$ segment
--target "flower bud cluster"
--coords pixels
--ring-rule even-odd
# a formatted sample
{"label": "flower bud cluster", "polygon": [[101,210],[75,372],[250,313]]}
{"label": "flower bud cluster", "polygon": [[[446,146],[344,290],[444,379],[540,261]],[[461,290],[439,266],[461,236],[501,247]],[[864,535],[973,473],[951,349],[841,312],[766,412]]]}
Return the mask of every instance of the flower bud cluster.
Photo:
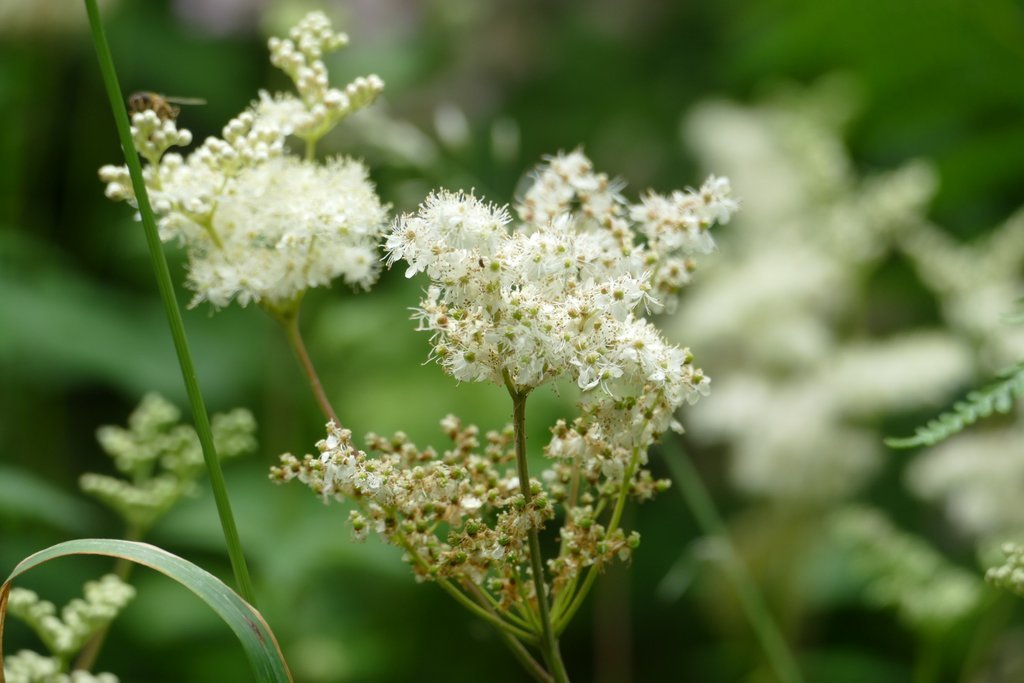
{"label": "flower bud cluster", "polygon": [[61,672],[64,666],[59,658],[44,656],[29,650],[22,650],[17,653],[4,659],[3,671],[7,683],[118,683],[119,679],[115,675],[108,673],[101,673],[95,674],[82,670],[74,670],[69,673]]}
{"label": "flower bud cluster", "polygon": [[1013,543],[1006,543],[1001,547],[1006,559],[1002,565],[988,569],[985,576],[986,581],[998,587],[1012,592],[1019,596],[1024,596],[1024,547]]}
{"label": "flower bud cluster", "polygon": [[113,574],[103,576],[100,580],[86,583],[84,589],[84,598],[75,598],[62,608],[59,615],[53,603],[43,600],[33,591],[14,587],[9,594],[8,611],[29,625],[37,634],[52,654],[65,661],[79,651],[93,634],[110,623],[135,595],[135,589]]}
{"label": "flower bud cluster", "polygon": [[548,569],[552,577],[553,591],[557,594],[578,577],[584,569],[598,563],[606,564],[616,559],[625,562],[631,558],[633,552],[640,544],[640,534],[634,530],[628,534],[622,529],[618,528],[609,533],[604,525],[598,523],[594,508],[590,505],[569,509],[565,523],[559,530],[561,550],[558,556],[547,561]]}
{"label": "flower bud cluster", "polygon": [[[545,481],[557,503],[573,498],[572,487],[576,486],[575,501],[584,506],[594,505],[602,498],[615,498],[635,449],[637,465],[642,468],[647,462],[646,450],[638,448],[627,448],[618,432],[604,426],[593,407],[591,414],[576,418],[570,425],[561,419],[551,429],[552,437],[544,449],[544,454],[556,462],[545,473]],[[671,480],[654,480],[648,470],[636,468],[627,484],[629,496],[639,501],[648,500],[671,487]],[[614,419],[614,403],[604,420]],[[654,438],[649,432],[645,438]]]}
{"label": "flower bud cluster", "polygon": [[[190,426],[179,423],[180,412],[175,406],[156,394],[148,394],[130,416],[128,429],[112,426],[101,427],[97,433],[99,443],[112,459],[117,470],[125,475],[126,479],[94,473],[86,473],[79,479],[82,490],[103,502],[121,515],[129,525],[140,532],[147,530],[183,496],[193,492],[196,481],[203,471],[204,463],[201,446],[195,430]],[[247,410],[237,409],[228,413],[213,415],[211,423],[216,449],[221,460],[236,457],[255,448],[255,420]]]}
{"label": "flower bud cluster", "polygon": [[185,147],[192,143],[192,136],[190,131],[177,128],[174,118],[161,119],[153,109],[139,112],[133,112],[132,118],[131,134],[137,150],[141,156],[151,164],[156,165],[164,154],[172,147]]}
{"label": "flower bud cluster", "polygon": [[[163,241],[177,240],[187,248],[189,259],[189,285],[195,292],[193,306],[205,300],[220,308],[235,300],[244,306],[253,301],[275,310],[288,309],[311,287],[324,286],[339,275],[352,286],[369,287],[379,272],[374,251],[386,224],[386,208],[380,201],[362,163],[340,157],[321,165],[310,159],[301,161],[287,152],[286,137],[297,134],[311,144],[350,113],[371,103],[384,86],[377,76],[357,79],[343,90],[328,88],[327,70],[319,56],[344,44],[343,36],[332,32],[325,16],[314,12],[293,29],[291,39],[271,39],[271,60],[295,78],[302,100],[290,95],[261,93],[258,101],[224,126],[221,137],[209,137],[187,157],[167,150],[191,143],[191,134],[149,110],[134,115],[133,134],[137,148],[148,162],[143,175]],[[126,166],[105,166],[99,170],[109,199],[137,204]]]}
{"label": "flower bud cluster", "polygon": [[321,57],[348,44],[348,35],[334,32],[327,17],[322,12],[311,12],[292,29],[288,38],[270,38],[269,45],[271,63],[286,73],[292,80],[301,99],[283,98],[276,101],[262,96],[261,103],[277,107],[277,112],[288,111],[291,115],[290,130],[303,139],[317,140],[328,132],[347,115],[372,103],[383,90],[383,83],[377,75],[359,77],[343,89],[330,87],[327,69]]}
{"label": "flower bud cluster", "polygon": [[[528,575],[528,532],[538,530],[555,515],[555,503],[565,504],[572,475],[561,463],[530,482],[531,501],[523,497],[517,474],[511,426],[500,432],[488,432],[482,439],[476,426],[464,426],[455,416],[447,416],[440,425],[453,445],[442,453],[417,447],[401,432],[388,439],[371,433],[366,439],[371,456],[354,446],[351,432],[329,423],[327,438],[317,443],[319,456],[307,455],[301,459],[286,453],[270,475],[278,484],[298,479],[326,501],[353,501],[358,506],[349,517],[355,538],[362,541],[371,532],[406,551],[405,558],[419,580],[466,579],[490,591],[506,606],[522,598],[521,590],[533,590]],[[628,558],[640,539],[619,529],[610,533],[597,521],[596,504],[605,508],[617,489],[600,480],[595,487],[588,479],[577,483],[577,495],[588,504],[570,509],[568,522],[561,531],[562,551],[549,564],[557,591],[589,565]]]}
{"label": "flower bud cluster", "polygon": [[[540,528],[554,513],[549,497],[537,495],[526,505],[515,472],[511,430],[486,433],[482,453],[478,429],[474,426],[464,427],[451,415],[441,423],[453,445],[441,455],[429,448],[421,451],[400,432],[389,439],[371,434],[365,439],[375,458],[353,446],[351,432],[329,423],[327,438],[317,443],[319,457],[307,456],[301,461],[290,455],[282,456],[281,465],[272,469],[271,478],[281,483],[297,478],[325,500],[353,500],[360,506],[349,518],[357,539],[362,540],[371,531],[406,550],[406,558],[419,580],[465,576],[480,585],[492,567],[501,575],[518,574],[520,564],[524,562],[528,531]],[[539,482],[530,483],[539,490]]]}

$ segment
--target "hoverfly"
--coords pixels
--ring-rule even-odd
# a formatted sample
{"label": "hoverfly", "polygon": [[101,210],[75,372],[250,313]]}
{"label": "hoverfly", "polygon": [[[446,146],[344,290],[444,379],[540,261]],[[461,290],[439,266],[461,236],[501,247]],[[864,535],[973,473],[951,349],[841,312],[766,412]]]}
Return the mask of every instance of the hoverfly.
{"label": "hoverfly", "polygon": [[154,112],[162,120],[173,120],[180,114],[180,105],[201,105],[206,104],[205,100],[197,98],[170,97],[158,93],[146,91],[132,93],[127,99],[128,108],[131,113],[141,112],[149,110]]}

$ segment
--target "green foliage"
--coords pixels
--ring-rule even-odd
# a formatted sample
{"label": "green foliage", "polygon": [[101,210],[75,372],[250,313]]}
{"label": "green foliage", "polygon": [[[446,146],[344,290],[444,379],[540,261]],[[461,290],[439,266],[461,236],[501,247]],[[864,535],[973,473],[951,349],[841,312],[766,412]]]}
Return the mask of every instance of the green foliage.
{"label": "green foliage", "polygon": [[[173,579],[187,588],[214,610],[232,630],[241,642],[252,669],[254,679],[262,683],[279,683],[290,682],[292,678],[273,633],[259,612],[214,576],[191,562],[151,545],[115,539],[80,539],[51,546],[27,558],[16,566],[0,589],[0,637],[3,633],[3,623],[9,606],[14,610],[11,582],[20,575],[48,561],[74,555],[100,555],[122,559],[151,568]],[[40,601],[23,598],[23,602],[39,605]],[[0,649],[0,666],[3,659]]]}
{"label": "green foliage", "polygon": [[928,446],[936,444],[957,433],[980,419],[988,417],[994,413],[1008,413],[1014,405],[1014,401],[1024,393],[1024,361],[999,373],[997,381],[985,387],[968,393],[965,400],[954,403],[952,410],[943,413],[923,426],[917,428],[914,435],[910,437],[885,439],[886,444],[894,448],[910,448],[924,445]]}
{"label": "green foliage", "polygon": [[[203,471],[203,457],[198,435],[191,426],[177,423],[181,416],[178,408],[157,394],[147,394],[129,418],[129,429],[107,425],[98,429],[97,438],[125,479],[94,473],[83,474],[79,481],[82,490],[112,508],[124,519],[132,533],[141,536],[183,496],[193,491],[196,481]],[[255,420],[248,410],[236,409],[230,413],[214,415],[210,426],[220,459],[232,458],[255,449]]]}
{"label": "green foliage", "polygon": [[976,575],[953,564],[921,537],[899,529],[880,511],[868,507],[848,506],[833,516],[830,530],[850,555],[849,563],[864,581],[864,596],[868,602],[882,608],[891,608],[908,627],[923,635],[941,634],[957,623],[966,619],[980,605],[981,581]]}

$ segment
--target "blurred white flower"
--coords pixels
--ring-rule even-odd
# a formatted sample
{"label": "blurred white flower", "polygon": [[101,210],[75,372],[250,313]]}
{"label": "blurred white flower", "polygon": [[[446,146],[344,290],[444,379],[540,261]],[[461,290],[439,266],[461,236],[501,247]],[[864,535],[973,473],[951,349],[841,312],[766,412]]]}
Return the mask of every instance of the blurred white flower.
{"label": "blurred white flower", "polygon": [[984,539],[1007,540],[1024,530],[1024,511],[1020,504],[1024,483],[1024,458],[1019,447],[1024,440],[1024,428],[982,428],[952,438],[922,454],[907,469],[907,482],[912,491],[926,500],[941,501],[950,520],[963,532]]}
{"label": "blurred white flower", "polygon": [[716,381],[715,400],[695,406],[691,414],[694,439],[730,443],[732,481],[744,492],[778,501],[832,503],[857,492],[878,469],[883,448],[880,437],[864,418],[937,402],[972,376],[972,354],[966,341],[935,331],[917,331],[873,339],[849,324],[866,304],[869,269],[897,249],[897,239],[925,224],[924,208],[936,185],[932,171],[919,161],[866,179],[857,178],[838,133],[845,116],[834,82],[816,90],[790,94],[760,106],[747,108],[719,101],[699,106],[684,124],[687,138],[709,166],[725,171],[743,191],[744,211],[720,237],[722,256],[701,273],[670,328],[685,336]]}

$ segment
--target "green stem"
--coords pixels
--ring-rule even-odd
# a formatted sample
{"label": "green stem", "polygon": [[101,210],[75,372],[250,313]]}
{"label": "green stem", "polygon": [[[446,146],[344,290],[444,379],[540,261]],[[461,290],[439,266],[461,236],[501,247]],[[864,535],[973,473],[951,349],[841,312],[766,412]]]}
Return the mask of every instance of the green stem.
{"label": "green stem", "polygon": [[[503,629],[498,629],[498,634],[527,672],[539,683],[553,683],[553,678],[543,668],[523,645],[522,643]],[[473,593],[478,601],[498,619],[496,607],[491,603],[494,598],[470,581],[466,581],[465,584],[468,591]]]}
{"label": "green stem", "polygon": [[286,312],[279,312],[269,309],[271,313],[281,324],[285,332],[288,342],[296,356],[306,376],[316,400],[325,417],[340,427],[341,424],[328,398],[304,343],[299,324],[299,310],[297,302],[293,310]]}
{"label": "green stem", "polygon": [[501,613],[502,617],[511,623],[527,630],[534,627],[534,624],[530,622],[520,613],[514,613],[508,610],[503,609],[498,600],[489,592],[481,588],[469,580],[465,580],[462,582],[473,590],[468,591],[473,593],[479,603],[494,613]]}
{"label": "green stem", "polygon": [[316,151],[317,139],[313,138],[309,138],[305,140],[305,161],[310,162],[315,161],[316,155]]}
{"label": "green stem", "polygon": [[961,670],[957,680],[961,683],[968,683],[979,678],[978,672],[983,666],[992,649],[994,644],[1003,633],[1013,614],[1015,599],[1000,591],[987,591],[979,611],[982,616],[971,632],[970,643],[961,661]]}
{"label": "green stem", "polygon": [[728,551],[726,569],[738,597],[777,678],[784,683],[800,683],[802,679],[799,669],[777,625],[756,585],[735,550],[728,535],[726,527],[699,475],[686,453],[680,447],[678,457],[665,457],[669,468],[696,520],[703,533],[718,540]]}
{"label": "green stem", "polygon": [[[486,607],[476,603],[467,596],[456,586],[446,578],[437,578],[436,583],[460,604],[475,615],[491,624],[501,631],[527,642],[533,643],[536,639],[534,635],[503,620],[500,616],[489,611]],[[418,552],[401,531],[397,531],[395,535],[401,547],[407,551],[415,563],[425,570],[429,569],[430,565]]]}
{"label": "green stem", "polygon": [[472,613],[496,627],[499,631],[507,633],[527,642],[536,642],[536,636],[504,621],[498,616],[493,615],[485,608],[472,600],[447,579],[438,579],[437,583],[441,588]]}
{"label": "green stem", "polygon": [[239,594],[255,607],[255,595],[232,512],[220,463],[216,453],[208,415],[203,400],[166,260],[158,234],[154,215],[143,178],[141,164],[130,133],[130,125],[97,5],[96,0],[85,0],[95,47],[118,133],[132,181],[160,294],[162,299],[201,445]]}
{"label": "green stem", "polygon": [[[528,542],[532,572],[542,633],[540,647],[556,683],[568,683],[569,677],[562,660],[557,638],[552,624],[544,578],[544,572],[538,530],[532,527],[528,532]],[[529,390],[520,391],[513,383],[507,370],[502,374],[513,403],[513,420],[516,458],[520,489],[528,511],[532,500],[532,493],[526,453],[525,414],[525,406]]]}

